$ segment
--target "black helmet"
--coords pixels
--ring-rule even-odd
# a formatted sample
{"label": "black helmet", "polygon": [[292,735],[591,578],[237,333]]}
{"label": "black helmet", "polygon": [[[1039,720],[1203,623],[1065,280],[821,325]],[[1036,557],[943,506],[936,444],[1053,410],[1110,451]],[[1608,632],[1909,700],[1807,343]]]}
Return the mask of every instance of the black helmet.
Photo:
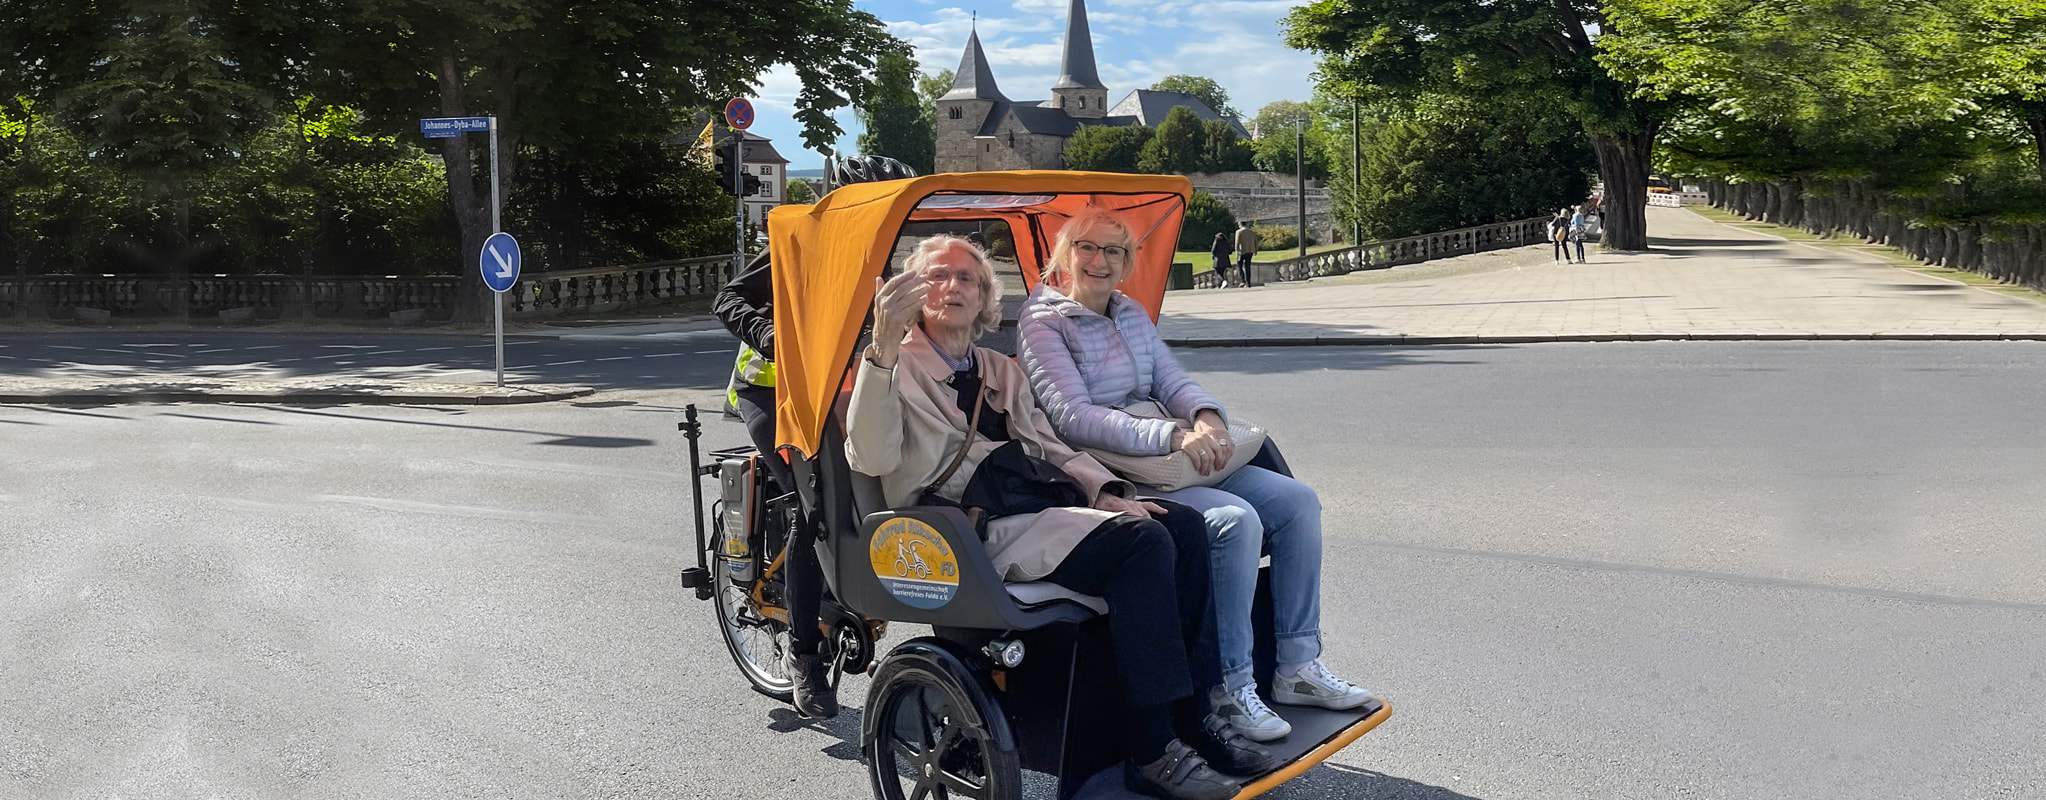
{"label": "black helmet", "polygon": [[899,160],[883,156],[851,156],[831,159],[830,170],[831,185],[837,186],[876,181],[892,180],[917,177],[916,171]]}

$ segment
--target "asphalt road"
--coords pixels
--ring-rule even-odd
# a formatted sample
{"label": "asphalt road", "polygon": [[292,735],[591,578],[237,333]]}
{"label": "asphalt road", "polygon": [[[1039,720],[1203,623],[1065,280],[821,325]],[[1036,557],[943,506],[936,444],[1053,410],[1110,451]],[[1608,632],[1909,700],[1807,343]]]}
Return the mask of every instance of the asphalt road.
{"label": "asphalt road", "polygon": [[[1269,798],[1985,798],[2046,796],[2046,511],[2046,430],[2039,427],[2046,346],[2026,343],[1697,343],[1184,351],[1186,365],[1236,412],[1269,426],[1326,505],[1325,626],[1330,662],[1395,703],[1393,721]],[[0,408],[0,798],[145,797],[863,797],[865,780],[854,742],[866,684],[849,680],[846,716],[815,726],[743,688],[714,634],[711,611],[675,583],[685,555],[678,404],[715,396],[707,389],[634,388],[573,404],[485,408],[130,406],[107,408]],[[711,423],[710,446],[740,442],[737,424]]]}
{"label": "asphalt road", "polygon": [[[495,371],[491,336],[363,332],[283,335],[263,332],[68,332],[0,336],[0,374],[83,375],[126,375],[169,370],[219,377],[269,378],[354,373],[394,375],[459,382],[484,380]],[[677,389],[723,387],[729,375],[736,342],[722,330],[641,336],[597,336],[569,333],[559,338],[506,337],[506,379],[511,382],[580,384],[600,389]]]}

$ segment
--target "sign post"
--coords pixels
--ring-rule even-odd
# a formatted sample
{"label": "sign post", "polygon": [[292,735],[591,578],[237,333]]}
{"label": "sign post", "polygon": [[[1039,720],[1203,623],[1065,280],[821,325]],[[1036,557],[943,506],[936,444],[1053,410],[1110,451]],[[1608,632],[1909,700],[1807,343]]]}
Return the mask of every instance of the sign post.
{"label": "sign post", "polygon": [[503,387],[504,358],[503,353],[503,294],[516,285],[521,267],[521,253],[513,236],[503,232],[496,232],[486,240],[479,258],[479,266],[484,282],[494,293],[496,313],[495,319],[496,386]]}
{"label": "sign post", "polygon": [[736,201],[735,262],[732,274],[735,278],[744,270],[746,262],[746,250],[745,229],[746,218],[743,182],[744,131],[753,123],[755,116],[754,108],[746,98],[732,98],[725,108],[725,120],[734,135],[733,160],[733,191]]}
{"label": "sign post", "polygon": [[[492,235],[486,242],[480,261],[485,282],[494,291],[494,319],[497,386],[503,387],[503,318],[504,294],[516,280],[519,268],[519,255],[516,243],[501,229],[501,181],[498,173],[498,127],[494,116],[478,117],[426,118],[419,121],[424,138],[455,138],[474,131],[488,131],[488,169],[490,181]],[[501,265],[493,267],[491,243],[499,241],[499,236],[509,247],[509,278],[502,278],[504,286],[492,281],[494,273],[508,269]]]}

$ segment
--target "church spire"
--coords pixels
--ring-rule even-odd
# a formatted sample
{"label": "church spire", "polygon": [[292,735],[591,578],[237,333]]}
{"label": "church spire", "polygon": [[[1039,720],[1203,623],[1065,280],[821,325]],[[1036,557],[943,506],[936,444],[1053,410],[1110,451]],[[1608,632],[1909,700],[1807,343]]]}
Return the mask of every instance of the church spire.
{"label": "church spire", "polygon": [[966,49],[955,75],[953,86],[940,100],[987,100],[1008,102],[997,87],[976,31],[970,33]]}
{"label": "church spire", "polygon": [[1062,74],[1053,89],[1105,89],[1097,74],[1091,39],[1086,17],[1084,0],[1071,0],[1062,61]]}

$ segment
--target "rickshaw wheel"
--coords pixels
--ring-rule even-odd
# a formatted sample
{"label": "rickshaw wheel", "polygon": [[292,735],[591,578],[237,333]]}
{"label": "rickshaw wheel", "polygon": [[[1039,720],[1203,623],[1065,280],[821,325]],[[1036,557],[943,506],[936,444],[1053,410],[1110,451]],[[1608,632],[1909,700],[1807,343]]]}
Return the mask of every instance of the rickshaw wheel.
{"label": "rickshaw wheel", "polygon": [[[714,601],[721,635],[740,671],[755,691],[781,702],[793,702],[794,678],[786,660],[791,644],[787,624],[755,614],[748,588],[732,581],[729,565],[719,558],[711,567],[714,574]],[[712,552],[722,552],[721,541],[712,547]]]}
{"label": "rickshaw wheel", "polygon": [[1015,800],[1021,796],[1019,758],[1012,733],[984,677],[948,642],[922,637],[897,647],[878,666],[871,685],[863,728],[862,747],[877,800],[950,800],[957,797],[978,800]]}

